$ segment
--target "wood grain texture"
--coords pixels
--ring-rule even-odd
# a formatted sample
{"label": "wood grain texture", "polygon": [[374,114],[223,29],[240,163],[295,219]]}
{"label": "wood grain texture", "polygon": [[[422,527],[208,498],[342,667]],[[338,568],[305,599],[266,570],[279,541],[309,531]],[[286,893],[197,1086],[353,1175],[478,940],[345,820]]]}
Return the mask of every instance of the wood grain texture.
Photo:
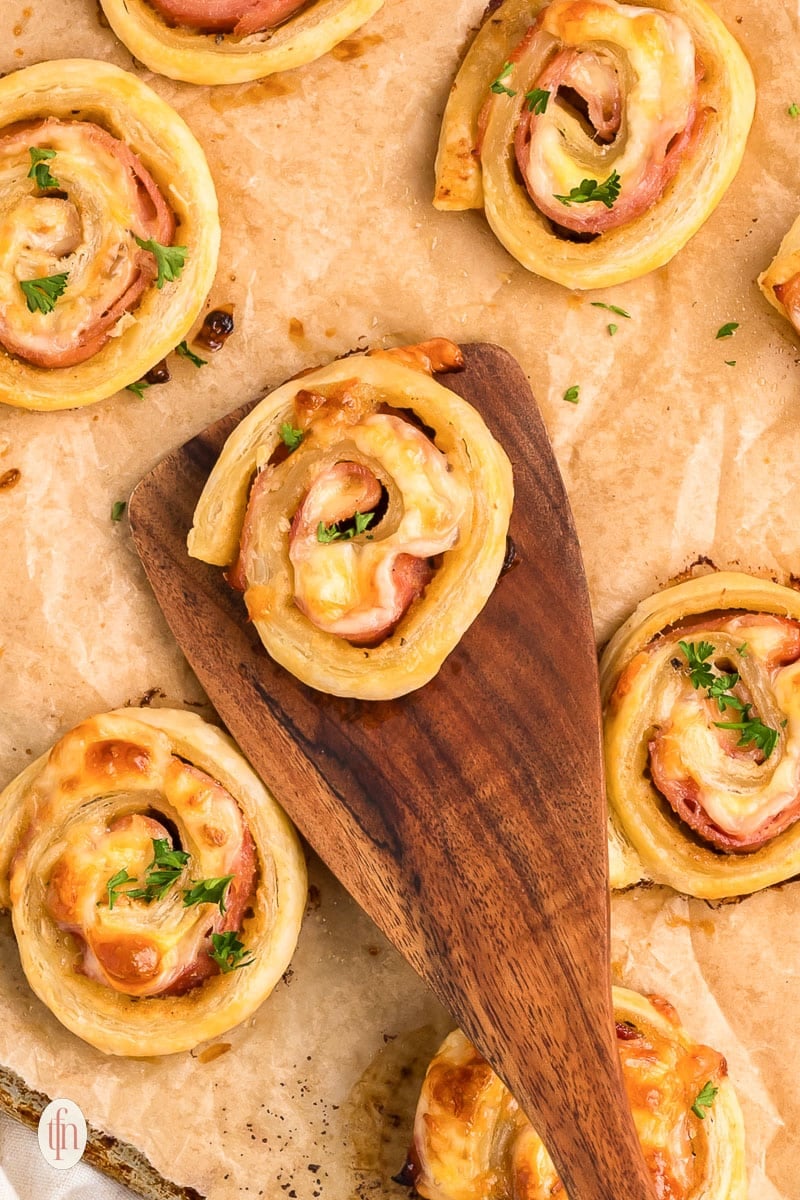
{"label": "wood grain texture", "polygon": [[516,496],[510,532],[517,549],[517,564],[501,578],[485,609],[430,685],[401,699],[385,702],[345,700],[314,692],[272,663],[247,621],[242,599],[226,586],[220,570],[189,558],[184,545],[200,490],[228,434],[253,405],[232,413],[167,458],[137,486],[129,510],[136,545],[160,605],[179,644],[232,734],[320,856],[422,976],[517,1097],[551,1150],[571,1200],[643,1200],[654,1195],[624,1099],[613,1027],[608,961],[609,915],[600,715],[594,635],[581,556],[563,484],[534,398],[518,364],[496,345],[465,345],[466,370],[438,380],[478,408],[513,462]]}

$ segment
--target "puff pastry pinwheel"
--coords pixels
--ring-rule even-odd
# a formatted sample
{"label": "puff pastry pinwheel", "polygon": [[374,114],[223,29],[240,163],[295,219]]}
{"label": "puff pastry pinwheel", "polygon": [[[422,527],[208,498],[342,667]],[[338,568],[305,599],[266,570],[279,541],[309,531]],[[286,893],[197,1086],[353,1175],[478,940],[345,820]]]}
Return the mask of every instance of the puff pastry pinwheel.
{"label": "puff pastry pinwheel", "polygon": [[[734,572],[716,572],[678,584],[644,601],[608,644],[601,661],[601,681],[605,710],[606,779],[612,817],[641,866],[639,874],[693,896],[710,899],[744,895],[795,876],[800,870],[800,593],[769,581]],[[635,882],[634,876],[615,880],[612,855],[612,884]]]}
{"label": "puff pastry pinwheel", "polygon": [[776,255],[769,267],[758,276],[758,284],[767,301],[790,321],[795,330],[800,334],[800,217],[798,217],[783,239]]}
{"label": "puff pastry pinwheel", "polygon": [[[615,987],[614,1002],[621,1065],[637,1131],[654,1184],[654,1195],[669,1200],[746,1200],[743,1121],[724,1058],[716,1050],[694,1043],[681,1027],[675,1010],[663,999]],[[427,1200],[543,1200],[566,1195],[544,1145],[504,1085],[459,1029],[449,1035],[428,1067],[417,1108],[412,1148],[401,1178]]]}
{"label": "puff pastry pinwheel", "polygon": [[754,112],[755,92],[751,70],[738,44],[703,0],[655,0],[647,6],[612,0],[505,0],[496,8],[492,6],[458,73],[445,112],[436,163],[435,207],[445,210],[483,208],[493,231],[509,252],[529,270],[571,288],[589,289],[617,284],[653,270],[670,260],[709,217],[737,172]]}
{"label": "puff pastry pinwheel", "polygon": [[216,196],[203,152],[181,117],[136,77],[109,64],[90,60],[64,60],[40,63],[0,79],[0,400],[29,409],[52,410],[91,404],[136,381],[185,338],[201,309],[215,274],[220,236]]}
{"label": "puff pastry pinwheel", "polygon": [[293,827],[227,735],[193,714],[176,710],[130,708],[84,720],[0,793],[0,906],[10,906],[23,969],[32,989],[68,1029],[103,1052],[130,1056],[157,1055],[186,1050],[229,1029],[251,1015],[276,985],[294,952],[306,899],[305,862]]}
{"label": "puff pastry pinwheel", "polygon": [[433,372],[458,368],[463,360],[459,348],[442,338],[413,347],[350,356],[284,384],[259,403],[229,437],[200,497],[188,541],[190,555],[227,568],[228,582],[243,591],[248,612],[270,656],[305,683],[326,693],[369,700],[392,699],[427,684],[483,607],[495,585],[503,563],[513,492],[510,464],[476,410],[430,376]]}
{"label": "puff pastry pinwheel", "polygon": [[101,0],[102,7],[116,35],[138,59],[152,70],[172,78],[198,84],[228,84],[256,79],[316,60],[353,33],[381,8],[384,0]]}

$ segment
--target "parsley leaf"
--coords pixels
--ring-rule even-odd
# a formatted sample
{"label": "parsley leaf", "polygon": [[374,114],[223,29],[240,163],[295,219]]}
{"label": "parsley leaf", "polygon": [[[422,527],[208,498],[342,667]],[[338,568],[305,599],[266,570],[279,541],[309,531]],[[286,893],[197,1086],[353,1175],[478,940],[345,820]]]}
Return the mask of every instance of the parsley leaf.
{"label": "parsley leaf", "polygon": [[146,379],[141,379],[127,386],[125,390],[129,390],[135,394],[139,400],[143,399],[143,394],[144,390],[152,386]]}
{"label": "parsley leaf", "polygon": [[31,160],[31,168],[27,177],[34,180],[37,186],[43,190],[50,188],[59,188],[60,184],[56,178],[50,174],[47,162],[56,157],[56,151],[49,149],[40,149],[36,147],[28,147]]}
{"label": "parsley leaf", "polygon": [[577,404],[579,401],[579,385],[571,385],[565,392],[562,399],[567,402]]}
{"label": "parsley leaf", "polygon": [[704,1120],[720,1088],[713,1085],[711,1081],[708,1081],[701,1090],[691,1108],[691,1110],[700,1120]]}
{"label": "parsley leaf", "polygon": [[777,730],[764,724],[759,718],[749,718],[750,705],[745,705],[742,714],[743,719],[739,722],[714,722],[715,727],[740,730],[739,746],[753,745],[763,752],[765,760],[769,758],[775,749],[779,735]]}
{"label": "parsley leaf", "polygon": [[591,306],[600,308],[608,311],[618,316],[628,319],[632,319],[630,313],[620,307],[602,302],[591,302]]}
{"label": "parsley leaf", "polygon": [[513,69],[513,65],[510,61],[506,61],[496,79],[490,84],[490,91],[495,94],[505,94],[511,97],[515,96],[516,92],[506,86],[503,82],[511,73]]}
{"label": "parsley leaf", "polygon": [[679,641],[678,645],[685,655],[689,666],[690,676],[693,687],[697,689],[701,687],[708,688],[712,685],[715,677],[713,673],[711,664],[707,662],[713,652],[713,645],[707,642],[689,643],[685,641]]}
{"label": "parsley leaf", "polygon": [[342,529],[338,526],[344,522],[334,523],[327,527],[321,520],[318,524],[316,533],[317,541],[322,544],[351,539],[365,531],[375,517],[374,512],[363,514],[357,511],[353,516],[354,524],[351,528]]}
{"label": "parsley leaf", "polygon": [[603,203],[608,209],[612,208],[620,193],[621,187],[621,180],[619,174],[614,170],[608,178],[600,185],[596,179],[584,179],[578,187],[572,188],[568,196],[554,194],[554,198],[563,204],[569,206],[574,203],[585,203],[597,201]]}
{"label": "parsley leaf", "polygon": [[[126,883],[136,882],[135,877],[128,876],[126,868],[122,868],[109,879],[106,884],[108,895],[108,901],[109,909],[113,909],[120,888]],[[128,894],[123,891],[123,895]]]}
{"label": "parsley leaf", "polygon": [[127,894],[133,898],[142,900],[148,904],[157,899],[161,900],[178,879],[190,857],[187,852],[173,849],[168,839],[152,839],[153,849],[153,860],[145,870],[145,887],[131,890]]}
{"label": "parsley leaf", "polygon": [[301,443],[304,437],[304,431],[300,429],[293,427],[290,422],[283,422],[279,427],[279,432],[282,440],[290,451],[294,451]]}
{"label": "parsley leaf", "polygon": [[142,249],[148,251],[154,255],[157,267],[156,287],[160,290],[166,282],[172,282],[177,280],[183,271],[188,253],[188,248],[184,246],[165,246],[152,239],[144,240],[134,235],[137,245]]}
{"label": "parsley leaf", "polygon": [[536,88],[525,94],[529,110],[534,114],[543,114],[547,108],[551,92]]}
{"label": "parsley leaf", "polygon": [[231,931],[223,934],[215,933],[211,934],[212,948],[209,955],[218,965],[223,974],[249,965],[256,960],[251,952],[245,950],[244,944],[238,938],[236,932]]}
{"label": "parsley leaf", "polygon": [[67,285],[69,273],[65,272],[51,276],[32,280],[20,281],[20,288],[25,296],[28,310],[32,313],[38,311],[44,314],[52,312],[57,301],[63,293]]}
{"label": "parsley leaf", "polygon": [[611,323],[613,324],[608,324],[607,329],[610,336],[614,336],[618,329],[618,325]]}
{"label": "parsley leaf", "polygon": [[197,355],[190,349],[186,340],[184,340],[175,347],[176,352],[181,356],[190,360],[196,368],[200,368],[207,364],[208,360],[203,359]]}
{"label": "parsley leaf", "polygon": [[790,117],[795,118],[800,114],[800,107],[795,103],[793,103],[788,107],[787,112]]}
{"label": "parsley leaf", "polygon": [[725,361],[725,365],[731,366],[732,367],[736,365],[736,360],[723,360]]}
{"label": "parsley leaf", "polygon": [[739,327],[739,322],[728,322],[719,328],[715,336],[716,340],[719,340],[732,337]]}
{"label": "parsley leaf", "polygon": [[748,643],[745,641],[741,646],[737,647],[737,653],[742,657],[747,657],[747,651]]}
{"label": "parsley leaf", "polygon": [[233,875],[224,876],[195,882],[192,888],[183,890],[183,903],[186,907],[202,903],[218,904],[222,914],[226,913],[225,898],[228,887],[233,878]]}
{"label": "parsley leaf", "polygon": [[116,523],[121,520],[125,512],[128,503],[124,501],[115,501],[111,510],[111,521]]}

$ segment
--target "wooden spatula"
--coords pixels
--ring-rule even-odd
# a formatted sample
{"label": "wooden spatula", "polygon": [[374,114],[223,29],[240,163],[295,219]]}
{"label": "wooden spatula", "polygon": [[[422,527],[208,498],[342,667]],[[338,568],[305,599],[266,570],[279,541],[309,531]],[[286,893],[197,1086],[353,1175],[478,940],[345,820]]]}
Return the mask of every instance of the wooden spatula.
{"label": "wooden spatula", "polygon": [[431,684],[401,700],[379,703],[342,700],[314,692],[272,663],[245,619],[243,603],[225,584],[221,572],[186,556],[186,536],[201,488],[228,434],[253,405],[230,414],[169,456],[138,485],[129,504],[134,539],[152,587],[181,648],[231,732],[315,850],[434,991],[512,1091],[548,1145],[571,1200],[644,1200],[654,1195],[633,1127],[619,1069],[609,983],[609,912],[600,717],[594,636],[581,556],[563,484],[538,410],[519,364],[496,345],[465,345],[466,370],[440,380],[480,410],[514,464],[516,496],[511,528],[517,562],[499,582],[487,606]]}

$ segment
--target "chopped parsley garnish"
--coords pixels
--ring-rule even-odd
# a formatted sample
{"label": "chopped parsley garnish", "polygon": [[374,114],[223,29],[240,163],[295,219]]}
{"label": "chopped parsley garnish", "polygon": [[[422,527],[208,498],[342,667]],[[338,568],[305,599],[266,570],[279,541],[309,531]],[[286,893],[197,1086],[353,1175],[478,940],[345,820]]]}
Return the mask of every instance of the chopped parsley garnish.
{"label": "chopped parsley garnish", "polygon": [[343,529],[339,527],[343,522],[333,524],[326,526],[324,522],[320,521],[317,526],[316,537],[319,543],[325,544],[337,541],[351,539],[365,531],[376,515],[372,511],[364,514],[356,512],[353,518],[354,523],[351,527]]}
{"label": "chopped parsley garnish", "polygon": [[618,325],[612,323],[607,326],[608,332],[610,336],[614,336],[618,329]]}
{"label": "chopped parsley garnish", "polygon": [[212,948],[209,955],[218,965],[223,974],[249,965],[256,960],[251,952],[247,951],[235,932],[220,933],[211,934]]}
{"label": "chopped parsley garnish", "polygon": [[28,147],[31,160],[31,168],[27,177],[34,180],[37,186],[43,190],[60,187],[58,180],[50,173],[47,163],[56,156],[56,151],[49,149],[40,149],[36,147]]}
{"label": "chopped parsley garnish", "polygon": [[526,94],[526,100],[528,105],[528,109],[534,114],[543,114],[547,108],[551,92],[536,88]]}
{"label": "chopped parsley garnish", "polygon": [[516,92],[506,86],[503,82],[511,73],[513,69],[513,65],[510,61],[506,61],[496,79],[490,84],[490,91],[495,94],[505,94],[511,97],[515,96]]}
{"label": "chopped parsley garnish", "polygon": [[126,390],[129,390],[136,395],[139,400],[143,399],[143,394],[144,390],[152,386],[146,379],[141,379],[131,384],[126,386]]}
{"label": "chopped parsley garnish", "polygon": [[620,317],[628,319],[632,319],[630,313],[620,307],[602,302],[591,302],[591,306],[600,308],[608,311]]}
{"label": "chopped parsley garnish", "polygon": [[732,337],[739,326],[739,322],[728,322],[719,328],[715,336],[716,340],[719,340]]}
{"label": "chopped parsley garnish", "polygon": [[565,196],[555,194],[554,198],[566,206],[580,203],[601,202],[610,210],[619,196],[621,188],[621,178],[615,170],[604,182],[599,184],[596,179],[584,179],[579,186],[571,189],[569,195]]}
{"label": "chopped parsley garnish", "polygon": [[737,647],[737,653],[742,657],[747,657],[747,653],[748,643],[745,641],[741,646]]}
{"label": "chopped parsley garnish", "polygon": [[736,360],[723,360],[725,361],[725,365],[731,366],[732,367],[736,365]]}
{"label": "chopped parsley garnish", "polygon": [[279,427],[279,431],[281,439],[290,451],[294,451],[301,443],[304,437],[304,431],[300,429],[293,427],[290,422],[283,422]]}
{"label": "chopped parsley garnish", "polygon": [[[115,901],[119,893],[119,889],[124,885],[128,883],[135,882],[135,877],[128,876],[126,868],[123,868],[113,875],[107,882],[108,901],[109,909],[113,909]],[[123,895],[128,893],[122,892]]]}
{"label": "chopped parsley garnish", "polygon": [[134,899],[140,899],[149,904],[154,900],[161,900],[178,879],[190,857],[187,852],[173,849],[168,839],[152,839],[153,851],[153,860],[145,870],[145,886],[124,893]]}
{"label": "chopped parsley garnish", "polygon": [[116,523],[122,519],[127,507],[127,502],[123,501],[115,501],[111,510],[111,521]]}
{"label": "chopped parsley garnish", "polygon": [[207,360],[201,358],[190,349],[186,340],[184,340],[175,347],[176,352],[181,356],[186,358],[193,363],[195,367],[200,368],[207,364]]}
{"label": "chopped parsley garnish", "polygon": [[779,735],[777,730],[764,724],[759,718],[749,718],[750,705],[745,705],[742,714],[743,720],[739,722],[714,722],[716,727],[741,731],[738,745],[743,746],[753,745],[763,752],[765,759],[769,759],[775,748]]}
{"label": "chopped parsley garnish", "polygon": [[565,392],[562,399],[567,402],[577,404],[579,401],[579,385],[571,385]]}
{"label": "chopped parsley garnish", "polygon": [[154,255],[157,267],[156,287],[160,290],[166,282],[174,282],[179,278],[184,268],[189,249],[184,246],[165,246],[152,239],[144,240],[134,235],[137,245],[142,249],[148,251]]}
{"label": "chopped parsley garnish", "polygon": [[796,118],[800,113],[800,107],[796,103],[792,103],[787,110],[789,117]]}
{"label": "chopped parsley garnish", "polygon": [[20,281],[20,288],[25,296],[28,310],[32,313],[38,311],[44,314],[52,312],[57,301],[63,293],[67,285],[69,273],[65,272],[51,276],[32,280]]}
{"label": "chopped parsley garnish", "polygon": [[226,913],[225,898],[228,887],[233,878],[233,874],[223,877],[212,878],[194,883],[192,888],[183,890],[183,906],[191,906],[202,903],[218,904],[222,914]]}
{"label": "chopped parsley garnish", "polygon": [[712,655],[714,648],[712,644],[704,641],[696,643],[688,643],[684,641],[679,641],[678,645],[685,655],[689,664],[690,676],[692,684],[695,689],[702,687],[706,688],[710,687],[714,679],[712,665],[706,661]]}
{"label": "chopped parsley garnish", "polygon": [[740,682],[739,672],[716,674],[710,661],[714,648],[709,642],[688,643],[680,640],[679,645],[687,659],[691,681],[695,689],[705,688],[708,698],[714,700],[723,715],[729,707],[741,715],[741,720],[732,722],[714,721],[714,727],[741,731],[738,746],[754,745],[763,752],[765,759],[769,758],[775,749],[779,735],[777,730],[767,725],[759,719],[750,717],[752,706],[742,701],[733,692],[733,688]]}
{"label": "chopped parsley garnish", "polygon": [[707,1110],[711,1107],[718,1092],[719,1088],[713,1085],[711,1081],[708,1081],[701,1090],[691,1108],[691,1110],[700,1120],[704,1120],[707,1114]]}

